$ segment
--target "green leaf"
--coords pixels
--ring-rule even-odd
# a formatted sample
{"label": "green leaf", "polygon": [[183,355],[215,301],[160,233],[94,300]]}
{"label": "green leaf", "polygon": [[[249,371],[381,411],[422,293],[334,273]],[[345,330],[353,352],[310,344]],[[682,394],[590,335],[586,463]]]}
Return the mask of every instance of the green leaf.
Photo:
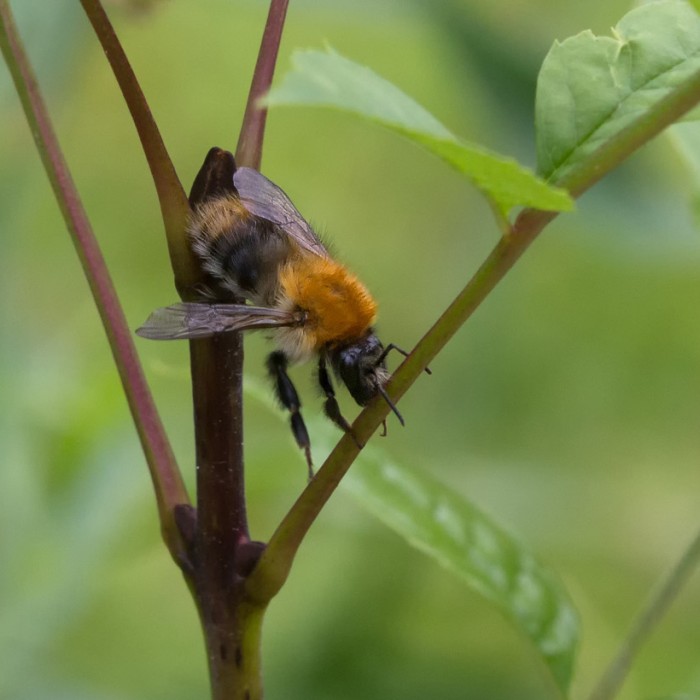
{"label": "green leaf", "polygon": [[611,140],[621,131],[642,119],[649,109],[661,103],[676,88],[700,70],[700,17],[687,3],[673,0],[645,4],[630,12],[617,24],[612,37],[599,37],[588,31],[554,44],[544,61],[538,80],[536,100],[536,121],[538,172],[550,182],[560,182],[579,164]]}
{"label": "green leaf", "polygon": [[436,560],[450,572],[459,576],[472,588],[490,601],[531,641],[563,696],[570,682],[579,638],[579,616],[560,582],[521,545],[469,502],[445,486],[423,474],[391,462],[377,450],[370,447],[365,449],[343,482],[365,507],[414,546]]}
{"label": "green leaf", "polygon": [[330,107],[360,116],[383,126],[424,147],[471,180],[494,204],[504,216],[514,206],[527,206],[539,209],[561,211],[573,209],[573,202],[566,192],[548,185],[514,160],[497,155],[479,146],[465,142],[457,137],[421,106],[396,87],[367,68],[357,64],[333,51],[296,51],[292,56],[293,69],[267,96],[264,101],[268,106],[311,106]]}
{"label": "green leaf", "polygon": [[[444,485],[417,471],[391,462],[379,449],[370,445],[365,447],[341,483],[373,514],[418,549],[427,554],[495,605],[531,642],[563,697],[570,682],[579,639],[579,618],[573,604],[556,576],[541,564],[518,542],[495,524],[475,506]],[[311,419],[309,426],[314,437],[315,452],[331,450],[338,433],[328,421]],[[284,415],[273,401],[268,390],[258,380],[245,376],[244,393],[282,419]]]}

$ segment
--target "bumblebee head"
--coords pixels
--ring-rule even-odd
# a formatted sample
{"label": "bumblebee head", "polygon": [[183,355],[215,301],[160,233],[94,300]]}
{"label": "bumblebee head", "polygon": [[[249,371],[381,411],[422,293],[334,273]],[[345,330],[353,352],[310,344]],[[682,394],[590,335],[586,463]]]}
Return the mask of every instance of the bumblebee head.
{"label": "bumblebee head", "polygon": [[386,350],[378,338],[371,329],[366,335],[359,340],[332,350],[329,354],[331,362],[337,374],[346,386],[350,394],[361,407],[367,405],[377,394],[381,394],[401,423],[404,423],[402,416],[387,394],[384,387],[390,376],[385,364]]}

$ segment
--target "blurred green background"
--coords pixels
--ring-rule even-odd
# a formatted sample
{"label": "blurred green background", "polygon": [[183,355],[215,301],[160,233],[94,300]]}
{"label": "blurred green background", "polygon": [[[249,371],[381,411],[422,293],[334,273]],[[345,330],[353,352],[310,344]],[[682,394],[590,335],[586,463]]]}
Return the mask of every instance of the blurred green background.
{"label": "blurred green background", "polygon": [[[392,423],[382,446],[396,460],[421,468],[480,505],[559,573],[582,614],[583,640],[573,696],[588,690],[651,588],[691,538],[700,521],[700,315],[700,235],[694,221],[695,182],[669,137],[660,138],[582,199],[575,214],[561,217],[548,229],[400,404],[408,427]],[[5,700],[181,700],[207,697],[207,679],[198,621],[186,587],[160,542],[150,483],[101,326],[4,67],[0,71],[1,386],[0,425],[0,699]],[[263,635],[267,697],[279,700],[383,698],[524,700],[554,696],[530,648],[489,605],[372,518],[342,489],[335,495],[303,546],[288,584],[271,606]],[[380,335],[409,349],[456,294],[497,239],[486,203],[446,166],[389,133],[327,111],[279,109],[269,117],[263,169],[333,241],[341,257],[361,276],[380,302]],[[532,111],[537,70],[552,41],[588,28],[604,34],[629,7],[622,0],[492,0],[488,3],[462,0],[292,0],[278,67],[284,72],[292,49],[330,45],[394,82],[459,134],[533,165]],[[22,0],[13,3],[68,159],[133,328],[155,307],[175,300],[156,198],[134,130],[106,62],[76,2]],[[111,2],[108,7],[186,187],[212,144],[233,149],[267,7],[254,0],[162,0],[153,3]],[[246,407],[247,484],[253,536],[265,539],[304,485],[305,466],[284,424],[253,400]],[[696,576],[644,651],[622,697],[656,697],[700,690],[700,592]],[[136,341],[189,484],[193,481],[187,346]],[[321,410],[308,367],[295,370],[309,419]],[[247,339],[247,373],[262,381],[263,337]]]}

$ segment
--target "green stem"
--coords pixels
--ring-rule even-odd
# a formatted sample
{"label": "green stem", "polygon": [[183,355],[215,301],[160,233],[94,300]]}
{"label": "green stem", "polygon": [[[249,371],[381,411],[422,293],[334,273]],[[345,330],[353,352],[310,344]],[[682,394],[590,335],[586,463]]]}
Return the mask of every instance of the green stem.
{"label": "green stem", "polygon": [[[471,280],[396,372],[388,387],[389,394],[396,402],[417,379],[432,360],[502,278],[547,224],[556,217],[557,213],[525,209],[520,214],[511,228],[503,237]],[[302,493],[273,535],[248,583],[249,591],[267,601],[278,592],[288,575],[298,548],[311,525],[359,453],[359,449],[348,436],[343,436],[314,479]],[[570,190],[573,195],[579,196],[641,146],[683,115],[700,101],[700,70],[677,87],[665,98],[612,138],[556,184]],[[353,431],[361,443],[365,443],[390,411],[384,401],[375,400],[362,411],[353,425]]]}
{"label": "green stem", "polygon": [[[501,239],[471,280],[419,342],[411,354],[395,373],[388,388],[393,399],[398,400],[424,371],[431,361],[452,337],[514,264],[544,227],[557,214],[550,212],[538,212],[528,210],[519,218],[510,235]],[[299,497],[270,539],[267,547],[248,582],[248,591],[262,601],[268,600],[278,592],[288,576],[295,555],[308,530],[359,453],[357,445],[349,435],[344,435],[316,475]],[[352,427],[357,439],[364,444],[390,412],[386,402],[375,399],[358,417]]]}
{"label": "green stem", "polygon": [[103,257],[62,154],[39,89],[18,35],[7,1],[0,0],[0,46],[12,76],[46,172],[79,257],[104,327],[148,465],[155,490],[164,540],[176,561],[182,562],[185,556],[184,546],[174,516],[176,506],[188,503],[188,496],[172,451],[149,390],[132,339],[132,335],[125,318]]}
{"label": "green stem", "polygon": [[208,642],[215,642],[207,645],[212,700],[261,700],[263,696],[263,684],[261,670],[261,634],[265,606],[253,605],[241,599],[235,607],[235,618],[222,617],[216,625],[205,626],[205,636]]}
{"label": "green stem", "polygon": [[590,696],[590,700],[612,700],[621,688],[630,670],[632,663],[644,644],[651,635],[700,563],[700,530],[693,540],[639,614],[613,660],[607,668]]}

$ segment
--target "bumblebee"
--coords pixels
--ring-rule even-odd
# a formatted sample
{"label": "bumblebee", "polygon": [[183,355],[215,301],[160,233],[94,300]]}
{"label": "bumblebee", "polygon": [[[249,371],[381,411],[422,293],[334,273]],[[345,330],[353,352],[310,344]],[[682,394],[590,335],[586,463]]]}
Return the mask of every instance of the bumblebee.
{"label": "bumblebee", "polygon": [[286,369],[291,365],[318,358],[317,380],[325,397],[324,412],[341,429],[352,434],[349,423],[340,413],[328,365],[361,407],[380,394],[403,425],[403,419],[384,389],[389,377],[384,359],[392,349],[407,354],[392,344],[384,347],[373,330],[378,306],[364,285],[332,255],[283,191],[256,170],[237,166],[231,153],[214,147],[208,154],[190,193],[191,214],[187,231],[193,248],[212,284],[207,284],[208,296],[217,302],[222,299],[248,303],[181,303],[156,310],[136,332],[143,337],[153,339],[197,339],[225,332],[270,328],[277,348],[267,358],[267,369],[281,405],[290,412],[292,432],[307,461],[310,477],[313,473],[309,436],[300,412],[301,402]]}

